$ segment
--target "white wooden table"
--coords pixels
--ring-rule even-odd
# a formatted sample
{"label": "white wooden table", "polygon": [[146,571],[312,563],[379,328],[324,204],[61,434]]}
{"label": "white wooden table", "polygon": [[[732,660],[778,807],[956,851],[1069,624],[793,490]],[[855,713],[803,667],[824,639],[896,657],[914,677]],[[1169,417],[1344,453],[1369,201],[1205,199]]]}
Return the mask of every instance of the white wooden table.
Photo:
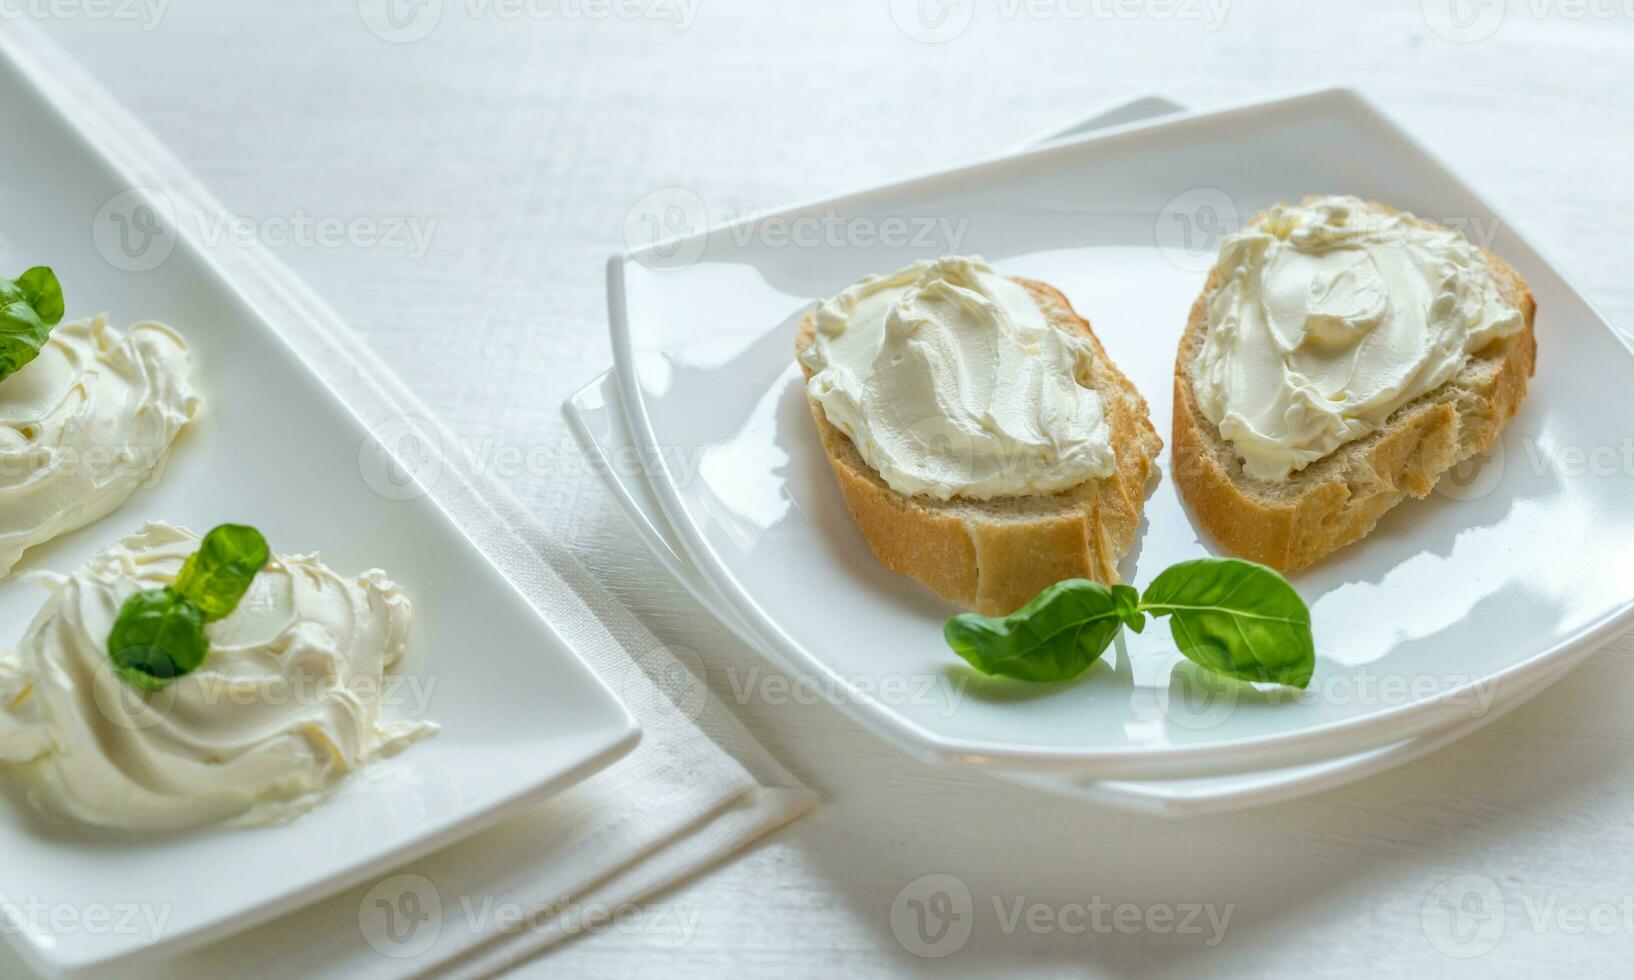
{"label": "white wooden table", "polygon": [[[571,443],[558,410],[563,397],[609,365],[601,261],[622,246],[625,213],[653,189],[684,185],[724,214],[837,191],[1004,148],[1118,96],[1154,90],[1200,105],[1328,82],[1354,82],[1436,149],[1551,253],[1613,320],[1633,329],[1634,11],[1555,0],[1517,4],[1491,36],[1456,44],[1435,33],[1423,9],[1450,34],[1442,1],[1199,2],[1223,23],[1163,15],[1171,3],[1088,0],[981,7],[969,29],[941,46],[918,42],[896,26],[885,0],[646,0],[596,19],[597,0],[543,0],[513,19],[502,0],[430,0],[405,12],[441,16],[424,39],[392,44],[370,32],[354,0],[267,0],[103,8],[71,0],[44,22],[235,209],[268,227],[309,218],[411,219],[431,233],[427,248],[371,242],[354,224],[349,244],[291,243],[282,256],[341,311],[478,454],[522,450],[509,482],[664,639],[700,652],[716,689],[769,747],[825,797],[819,812],[737,860],[662,897],[644,917],[572,942],[519,971],[522,975],[716,976],[729,969],[782,977],[896,973],[1223,975],[1611,975],[1634,961],[1634,645],[1625,637],[1539,698],[1464,742],[1391,774],[1296,804],[1181,823],[1108,814],[973,775],[927,769],[866,734],[828,705],[737,694],[728,679],[770,669],[709,619],[645,553]],[[974,935],[949,959],[923,959],[899,942],[889,912],[903,887],[929,873],[955,874],[973,894]],[[1427,936],[1421,911],[1456,874],[1502,895],[1502,923],[1446,955]],[[1163,912],[1195,902],[1231,915],[1222,932],[1163,927]],[[1493,9],[1475,2],[1466,38],[1487,33]],[[1046,911],[1011,925],[1016,902]],[[408,18],[398,40],[428,23]]]}

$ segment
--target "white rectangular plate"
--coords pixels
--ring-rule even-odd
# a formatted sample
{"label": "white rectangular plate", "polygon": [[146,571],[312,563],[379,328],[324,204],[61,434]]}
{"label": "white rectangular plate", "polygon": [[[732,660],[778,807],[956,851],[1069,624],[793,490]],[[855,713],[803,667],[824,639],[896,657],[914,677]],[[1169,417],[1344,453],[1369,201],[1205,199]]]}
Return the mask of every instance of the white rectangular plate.
{"label": "white rectangular plate", "polygon": [[[1378,747],[1448,726],[1575,663],[1629,622],[1634,474],[1604,459],[1623,443],[1623,393],[1634,380],[1634,359],[1600,316],[1525,240],[1430,155],[1353,92],[1327,91],[1134,126],[731,225],[610,262],[610,310],[620,387],[636,441],[657,452],[656,492],[690,562],[787,670],[814,673],[859,720],[924,757],[1107,777],[1179,777],[1292,765]],[[1539,299],[1539,368],[1529,400],[1481,471],[1394,511],[1369,538],[1294,579],[1312,608],[1319,658],[1311,690],[1299,698],[1247,693],[1197,702],[1163,626],[1122,640],[1104,664],[1072,684],[1040,688],[971,681],[959,700],[880,697],[876,692],[959,671],[939,637],[949,606],[875,562],[849,520],[813,434],[791,348],[793,328],[811,302],[865,275],[944,251],[982,252],[1003,271],[1042,279],[1062,289],[1150,401],[1155,427],[1167,436],[1174,349],[1221,232],[1276,200],[1333,192],[1355,193],[1461,226],[1517,266]],[[1139,585],[1173,562],[1213,552],[1165,477],[1148,498],[1146,531],[1121,572]],[[875,229],[938,218],[960,229],[958,242],[913,246],[804,247],[773,228]]]}
{"label": "white rectangular plate", "polygon": [[[371,490],[359,463],[380,450],[358,420],[185,239],[148,272],[122,272],[100,254],[92,228],[104,206],[131,185],[47,104],[20,70],[0,59],[0,131],[28,136],[9,141],[0,176],[0,270],[49,263],[64,284],[70,318],[106,311],[118,325],[152,317],[176,325],[195,351],[195,380],[206,402],[201,416],[179,440],[161,481],[105,520],[27,555],[21,570],[70,569],[149,519],[206,529],[226,520],[254,523],[280,552],[322,552],[325,562],[346,573],[381,567],[402,585],[416,607],[415,631],[403,671],[423,679],[423,716],[442,725],[442,733],[354,776],[316,810],[284,826],[120,841],[95,838],[43,821],[8,788],[0,807],[0,906],[22,914],[1,930],[31,964],[44,972],[69,973],[195,945],[328,894],[468,834],[607,765],[635,744],[639,729],[617,698],[427,496]],[[0,584],[0,644],[14,644],[43,601],[43,589],[13,577]],[[166,917],[163,931],[117,928],[91,916],[135,907]]]}

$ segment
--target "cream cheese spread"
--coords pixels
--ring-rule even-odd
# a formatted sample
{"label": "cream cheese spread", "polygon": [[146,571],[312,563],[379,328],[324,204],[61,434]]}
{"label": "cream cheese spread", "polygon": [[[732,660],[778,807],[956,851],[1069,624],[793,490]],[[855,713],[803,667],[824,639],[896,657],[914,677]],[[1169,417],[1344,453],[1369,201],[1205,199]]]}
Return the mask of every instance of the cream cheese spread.
{"label": "cream cheese spread", "polygon": [[194,416],[200,401],[191,388],[189,347],[173,329],[158,323],[138,323],[122,334],[100,317],[57,325],[38,356],[20,370],[0,380],[0,577],[10,572],[25,550],[98,520],[119,507],[156,472],[177,433]]}
{"label": "cream cheese spread", "polygon": [[1115,457],[1100,395],[1085,384],[1097,352],[1090,339],[1055,327],[1025,287],[993,271],[981,258],[952,256],[915,264],[885,276],[868,276],[817,306],[815,339],[800,356],[811,372],[807,393],[892,489],[904,494],[985,499],[1055,492],[1114,472]]}
{"label": "cream cheese spread", "polygon": [[1483,252],[1452,230],[1426,225],[1409,214],[1382,214],[1355,197],[1327,197],[1270,209],[1262,219],[1223,241],[1216,270],[1219,284],[1207,304],[1207,336],[1193,368],[1193,389],[1202,412],[1234,447],[1249,476],[1279,482],[1344,445],[1379,430],[1397,409],[1449,381],[1464,367],[1470,354],[1525,327],[1523,315],[1500,295]]}
{"label": "cream cheese spread", "polygon": [[171,830],[219,822],[253,825],[280,821],[312,807],[337,780],[375,758],[398,750],[437,729],[421,721],[384,722],[380,713],[385,671],[401,658],[410,631],[411,604],[398,587],[377,569],[356,578],[339,576],[313,556],[277,556],[259,573],[234,612],[206,626],[211,648],[202,666],[154,693],[138,692],[110,667],[108,635],[125,599],[136,591],[171,584],[200,539],[185,529],[155,522],[109,548],[73,575],[37,574],[51,593],[14,652],[0,655],[0,761],[14,764],[40,809],[83,824],[139,832]]}

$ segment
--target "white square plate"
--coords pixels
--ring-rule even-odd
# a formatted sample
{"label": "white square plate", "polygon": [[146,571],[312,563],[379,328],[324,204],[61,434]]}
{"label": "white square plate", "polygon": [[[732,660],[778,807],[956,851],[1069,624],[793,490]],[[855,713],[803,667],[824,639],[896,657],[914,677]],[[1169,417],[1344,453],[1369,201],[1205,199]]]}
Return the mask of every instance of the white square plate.
{"label": "white square plate", "polygon": [[[1117,780],[1075,776],[1064,773],[1021,773],[996,770],[995,775],[1039,790],[1109,808],[1172,818],[1226,812],[1273,804],[1340,787],[1418,759],[1490,723],[1554,681],[1559,670],[1521,685],[1504,688],[1504,697],[1442,730],[1426,732],[1385,746],[1298,765],[1185,779]],[[616,377],[609,370],[565,401],[562,409],[577,439],[645,545],[701,605],[750,646],[760,648],[764,642],[732,612],[686,558],[651,485],[641,449],[629,433]],[[1036,146],[1114,126],[1183,112],[1185,107],[1163,96],[1151,95],[1130,99],[1042,135],[1027,146]]]}
{"label": "white square plate", "polygon": [[[1431,731],[1381,747],[1292,766],[1185,779],[1118,780],[1076,776],[1066,773],[1025,773],[994,770],[994,775],[1043,791],[1105,807],[1167,817],[1181,817],[1234,811],[1273,804],[1339,787],[1407,763],[1474,732],[1525,701],[1557,678],[1554,672],[1526,684],[1506,687],[1501,698],[1442,730]],[[752,648],[763,649],[765,642],[727,606],[684,556],[646,475],[642,452],[628,433],[615,378],[610,370],[565,401],[563,410],[584,453],[593,460],[617,502],[649,550],[711,614]]]}
{"label": "white square plate", "polygon": [[[363,426],[186,240],[149,272],[120,272],[97,251],[92,230],[100,208],[131,185],[49,106],[22,71],[0,59],[0,131],[29,136],[9,141],[0,179],[0,269],[52,264],[64,284],[70,318],[107,310],[119,325],[152,317],[177,325],[195,350],[195,380],[207,402],[201,416],[178,442],[161,481],[103,521],[28,554],[19,570],[72,568],[145,521],[161,519],[203,530],[225,520],[253,522],[281,552],[322,551],[325,561],[345,573],[380,566],[399,582],[416,605],[416,624],[403,671],[423,679],[423,716],[443,726],[439,735],[362,771],[312,812],[286,825],[254,830],[206,831],[145,840],[110,842],[41,820],[9,785],[0,809],[0,907],[13,913],[1,931],[33,966],[45,972],[78,972],[138,954],[181,950],[323,896],[457,839],[604,767],[634,745],[639,729],[617,698],[429,498],[387,499],[366,483],[359,460],[379,451]],[[44,590],[13,577],[0,584],[0,644],[14,644],[43,601]],[[165,918],[162,931],[119,927],[101,917],[133,907]]]}
{"label": "white square plate", "polygon": [[[1180,777],[1288,765],[1374,748],[1447,726],[1578,661],[1630,621],[1634,472],[1605,462],[1626,440],[1622,420],[1634,359],[1598,314],[1521,236],[1425,151],[1354,93],[1338,89],[1143,124],[738,223],[610,262],[610,311],[620,388],[635,437],[659,461],[654,490],[691,563],[785,669],[811,674],[862,722],[924,757],[1107,777]],[[881,697],[924,678],[961,676],[939,633],[950,608],[920,587],[879,567],[851,523],[814,437],[791,352],[793,327],[812,301],[863,275],[947,250],[983,253],[1003,271],[1044,279],[1063,290],[1151,402],[1154,424],[1167,435],[1174,348],[1222,230],[1274,201],[1330,192],[1351,192],[1459,225],[1488,242],[1527,278],[1539,300],[1539,369],[1527,404],[1475,478],[1395,510],[1370,537],[1294,580],[1312,608],[1319,659],[1311,690],[1295,700],[1272,692],[1191,704],[1186,676],[1162,626],[1124,639],[1102,665],[1074,683],[1038,689],[971,680],[959,698]],[[1121,570],[1140,585],[1171,563],[1211,552],[1166,478],[1149,495],[1145,535]],[[826,228],[881,228],[887,222],[945,220],[962,231],[953,247],[803,247],[765,229],[815,222]]]}

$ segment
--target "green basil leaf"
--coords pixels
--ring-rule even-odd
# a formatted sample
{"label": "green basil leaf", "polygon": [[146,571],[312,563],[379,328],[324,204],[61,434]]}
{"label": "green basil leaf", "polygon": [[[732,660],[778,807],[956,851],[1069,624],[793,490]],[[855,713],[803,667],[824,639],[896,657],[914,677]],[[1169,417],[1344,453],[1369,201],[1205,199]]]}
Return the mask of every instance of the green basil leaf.
{"label": "green basil leaf", "polygon": [[197,606],[169,587],[137,592],[125,601],[109,635],[108,646],[110,659],[129,683],[145,690],[156,690],[200,666],[208,651],[209,643],[204,631],[204,616]]}
{"label": "green basil leaf", "polygon": [[205,536],[198,551],[186,560],[177,578],[175,589],[199,608],[207,621],[214,621],[229,615],[243,598],[255,576],[269,561],[269,550],[264,537],[253,527],[227,524],[216,527]]}
{"label": "green basil leaf", "polygon": [[1123,624],[1143,621],[1135,591],[1125,585],[1112,588],[1085,579],[1072,579],[1053,584],[1015,613],[1000,619],[968,613],[951,618],[944,627],[944,637],[954,651],[980,673],[1034,682],[1054,682],[1076,677],[1098,660]]}
{"label": "green basil leaf", "polygon": [[46,267],[35,267],[26,271],[16,280],[0,279],[0,380],[11,375],[35,359],[48,341],[51,328],[60,322],[65,309],[60,284],[52,270]]}
{"label": "green basil leaf", "polygon": [[1169,617],[1172,634],[1182,654],[1205,669],[1246,681],[1276,683],[1298,688],[1306,688],[1314,672],[1315,656],[1309,610],[1297,592],[1280,574],[1265,566],[1234,559],[1207,558],[1176,564],[1159,575],[1146,589],[1140,607],[1152,615]]}
{"label": "green basil leaf", "polygon": [[61,286],[52,269],[40,265],[27,270],[15,281],[25,300],[46,325],[54,326],[60,323],[65,311],[64,301]]}

